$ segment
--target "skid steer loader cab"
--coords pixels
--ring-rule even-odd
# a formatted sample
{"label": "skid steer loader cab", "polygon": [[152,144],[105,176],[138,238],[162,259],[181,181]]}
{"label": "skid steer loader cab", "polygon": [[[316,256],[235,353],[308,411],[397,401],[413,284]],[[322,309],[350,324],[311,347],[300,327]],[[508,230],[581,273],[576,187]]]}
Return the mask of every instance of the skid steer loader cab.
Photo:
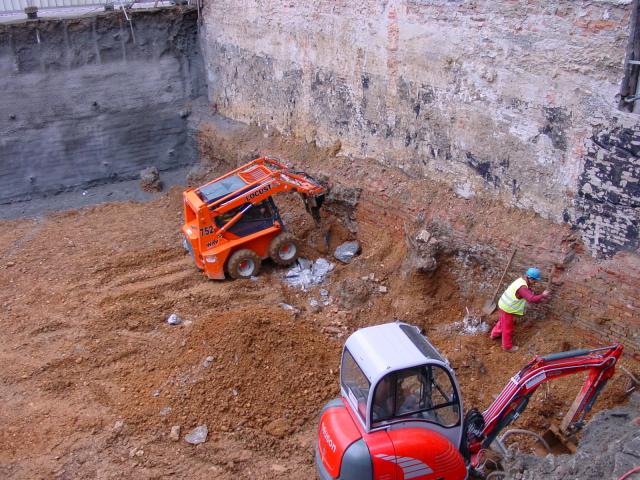
{"label": "skid steer loader cab", "polygon": [[263,259],[270,258],[279,265],[290,265],[298,259],[299,247],[297,239],[285,231],[285,227],[272,196],[277,193],[287,191],[298,191],[303,197],[305,206],[313,216],[315,220],[319,220],[319,209],[322,204],[325,190],[320,184],[303,172],[294,171],[278,161],[265,157],[261,157],[198,188],[186,190],[183,194],[184,216],[185,221],[182,230],[184,236],[183,245],[193,258],[198,268],[211,279],[224,279],[227,274],[234,278],[248,278],[258,274]]}
{"label": "skid steer loader cab", "polygon": [[331,401],[325,406],[319,424],[316,457],[318,475],[322,480],[423,479],[464,479],[466,475],[465,463],[459,451],[463,432],[462,403],[454,373],[446,361],[414,326],[397,322],[358,330],[348,338],[342,354],[340,378],[341,398]]}

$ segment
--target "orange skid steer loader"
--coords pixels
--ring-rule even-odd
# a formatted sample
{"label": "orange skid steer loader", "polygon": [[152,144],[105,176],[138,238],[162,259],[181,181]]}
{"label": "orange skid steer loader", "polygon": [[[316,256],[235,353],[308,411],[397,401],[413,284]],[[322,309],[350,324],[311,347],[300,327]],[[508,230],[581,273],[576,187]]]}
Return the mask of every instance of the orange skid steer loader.
{"label": "orange skid steer loader", "polygon": [[260,157],[198,188],[187,189],[183,192],[184,222],[182,229],[184,235],[183,246],[192,256],[198,268],[210,279],[225,279],[225,272],[235,279],[252,277],[258,274],[262,260],[270,257],[276,264],[291,265],[297,260],[299,252],[298,240],[291,234],[285,231],[284,225],[272,196],[278,192],[295,191],[301,194],[307,210],[318,224],[320,219],[319,212],[324,199],[325,189],[315,180],[303,172],[293,170],[277,160],[266,157]]}

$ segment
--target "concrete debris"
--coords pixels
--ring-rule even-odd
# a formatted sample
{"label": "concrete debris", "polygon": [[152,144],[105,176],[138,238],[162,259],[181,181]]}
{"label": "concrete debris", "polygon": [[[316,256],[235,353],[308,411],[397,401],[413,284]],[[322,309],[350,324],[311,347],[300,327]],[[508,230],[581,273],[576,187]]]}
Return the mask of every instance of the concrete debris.
{"label": "concrete debris", "polygon": [[177,314],[173,313],[167,318],[166,322],[171,325],[179,325],[182,323],[182,319]]}
{"label": "concrete debris", "polygon": [[357,241],[349,241],[344,243],[337,247],[334,253],[334,257],[341,262],[347,264],[349,263],[360,253],[361,249],[360,243]]}
{"label": "concrete debris", "polygon": [[467,307],[465,316],[461,322],[454,322],[453,327],[457,330],[459,330],[462,335],[473,335],[480,334],[488,332],[490,327],[487,323],[483,321],[482,317],[472,312],[471,313]]}
{"label": "concrete debris", "polygon": [[160,395],[160,391],[158,390],[154,390],[156,391],[152,392],[152,396],[155,397],[159,397]]}
{"label": "concrete debris", "polygon": [[285,277],[286,282],[291,286],[297,287],[305,290],[312,286],[322,283],[327,275],[334,269],[335,265],[323,258],[318,258],[315,262],[301,257],[294,266],[286,272]]}
{"label": "concrete debris", "polygon": [[381,285],[380,287],[379,285],[378,291],[379,289],[379,293],[386,293],[388,292],[388,288],[385,286]]}
{"label": "concrete debris", "polygon": [[123,420],[117,420],[114,425],[113,429],[115,432],[119,432],[123,430],[125,424]]}
{"label": "concrete debris", "polygon": [[186,442],[193,445],[197,445],[203,443],[207,440],[208,432],[208,428],[206,424],[198,426],[189,432],[184,438]]}
{"label": "concrete debris", "polygon": [[578,450],[574,455],[548,455],[544,457],[520,454],[505,460],[504,465],[507,477],[523,480],[545,479],[550,480],[598,480],[608,478],[619,478],[638,465],[640,448],[640,431],[634,422],[640,415],[640,409],[631,403],[627,406],[598,412],[587,425],[583,431]]}
{"label": "concrete debris", "polygon": [[180,433],[181,429],[179,425],[175,425],[171,427],[171,432],[170,430],[169,438],[173,441],[179,441],[180,437]]}
{"label": "concrete debris", "polygon": [[319,292],[322,297],[328,297],[329,295],[329,294],[328,290],[324,289],[320,289],[320,291]]}
{"label": "concrete debris", "polygon": [[140,182],[141,188],[145,191],[153,192],[154,191],[162,191],[162,186],[158,169],[154,166],[143,169],[140,173]]}
{"label": "concrete debris", "polygon": [[203,366],[204,368],[208,368],[214,361],[214,357],[212,356],[207,356],[205,360],[203,362]]}
{"label": "concrete debris", "polygon": [[165,416],[169,414],[172,410],[172,407],[168,406],[166,406],[161,409],[159,413],[160,416]]}

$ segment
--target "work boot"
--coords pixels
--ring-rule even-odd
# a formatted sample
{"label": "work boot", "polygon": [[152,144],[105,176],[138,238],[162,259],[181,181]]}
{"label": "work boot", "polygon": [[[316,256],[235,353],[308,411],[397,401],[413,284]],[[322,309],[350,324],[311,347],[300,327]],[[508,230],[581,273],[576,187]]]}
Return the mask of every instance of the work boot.
{"label": "work boot", "polygon": [[512,353],[518,351],[519,347],[517,346],[513,346],[509,349],[504,349],[505,353],[506,352]]}

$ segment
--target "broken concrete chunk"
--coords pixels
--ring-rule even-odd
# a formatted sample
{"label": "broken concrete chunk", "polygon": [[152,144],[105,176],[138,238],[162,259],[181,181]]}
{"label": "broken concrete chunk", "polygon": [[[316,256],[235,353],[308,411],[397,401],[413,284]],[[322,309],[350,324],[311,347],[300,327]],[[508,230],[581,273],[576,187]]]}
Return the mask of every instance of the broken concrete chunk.
{"label": "broken concrete chunk", "polygon": [[168,324],[173,325],[180,325],[182,322],[182,320],[177,314],[173,313],[166,320]]}
{"label": "broken concrete chunk", "polygon": [[179,441],[180,437],[180,430],[181,432],[180,426],[176,425],[172,427],[169,436],[169,438],[173,441]]}
{"label": "broken concrete chunk", "polygon": [[338,260],[342,262],[347,264],[351,262],[355,256],[357,256],[361,252],[361,247],[358,241],[350,241],[344,243],[337,247],[334,253],[334,257]]}
{"label": "broken concrete chunk", "polygon": [[140,172],[140,184],[143,190],[151,192],[156,191],[162,190],[162,184],[160,181],[159,170],[154,166],[146,168]]}
{"label": "broken concrete chunk", "polygon": [[207,440],[208,432],[207,425],[200,425],[195,428],[184,437],[184,440],[188,443],[193,445],[197,445],[203,443]]}
{"label": "broken concrete chunk", "polygon": [[379,292],[382,293],[386,293],[388,292],[388,288],[385,286],[381,285],[380,287],[379,285]]}
{"label": "broken concrete chunk", "polygon": [[286,272],[285,277],[286,281],[289,285],[301,288],[305,290],[310,287],[318,284],[322,282],[328,273],[332,271],[335,265],[323,258],[319,258],[314,262],[300,257],[295,265]]}

